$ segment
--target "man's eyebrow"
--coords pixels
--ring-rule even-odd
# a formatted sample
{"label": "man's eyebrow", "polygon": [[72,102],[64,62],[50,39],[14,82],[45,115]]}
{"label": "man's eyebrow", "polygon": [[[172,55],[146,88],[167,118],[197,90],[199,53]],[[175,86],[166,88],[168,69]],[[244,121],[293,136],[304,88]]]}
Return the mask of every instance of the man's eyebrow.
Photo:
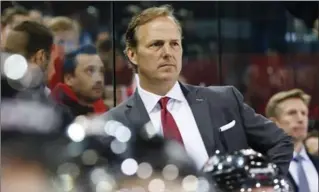
{"label": "man's eyebrow", "polygon": [[[155,39],[151,40],[151,42],[162,41],[166,41],[166,39]],[[167,41],[180,41],[180,39],[170,39]]]}

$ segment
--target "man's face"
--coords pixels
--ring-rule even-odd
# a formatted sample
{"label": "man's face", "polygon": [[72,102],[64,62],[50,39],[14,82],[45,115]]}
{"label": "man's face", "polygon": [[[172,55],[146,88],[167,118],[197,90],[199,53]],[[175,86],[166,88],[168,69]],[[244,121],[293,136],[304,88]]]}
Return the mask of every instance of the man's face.
{"label": "man's face", "polygon": [[76,61],[77,59],[77,65],[75,70],[74,75],[68,77],[66,82],[72,89],[76,93],[79,98],[84,100],[88,102],[92,102],[96,100],[101,98],[103,94],[104,84],[104,67],[102,62],[98,55],[82,54],[77,56]]}
{"label": "man's face", "polygon": [[54,38],[54,43],[63,47],[65,53],[68,53],[73,51],[77,49],[79,45],[79,35],[76,30],[67,30],[65,31],[61,31],[53,32]]}
{"label": "man's face", "polygon": [[281,102],[278,106],[278,117],[275,121],[278,126],[283,129],[288,135],[292,136],[295,141],[302,141],[306,138],[308,130],[308,108],[307,106],[301,99],[297,98],[291,98]]}
{"label": "man's face", "polygon": [[172,18],[168,17],[159,17],[141,26],[136,29],[137,46],[136,50],[128,51],[128,56],[130,59],[130,61],[138,66],[138,72],[141,79],[145,79],[149,81],[157,82],[168,81],[176,81],[178,77],[181,70],[182,60],[182,54],[181,33],[177,25]]}

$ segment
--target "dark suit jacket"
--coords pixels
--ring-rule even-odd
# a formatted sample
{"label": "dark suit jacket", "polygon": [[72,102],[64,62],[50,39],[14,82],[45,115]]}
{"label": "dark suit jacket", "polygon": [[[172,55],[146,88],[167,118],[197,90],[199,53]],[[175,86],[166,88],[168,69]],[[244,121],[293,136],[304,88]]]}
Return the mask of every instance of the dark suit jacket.
{"label": "dark suit jacket", "polygon": [[57,127],[61,130],[60,131],[64,133],[67,127],[74,119],[69,109],[57,103],[49,97],[45,91],[45,86],[41,85],[37,87],[25,89],[26,90],[19,91],[13,88],[9,83],[7,79],[3,78],[1,81],[2,92],[1,93],[2,98],[18,99],[29,100],[27,101],[33,100],[50,106],[55,109],[55,110],[59,115],[60,113],[60,118],[61,124]]}
{"label": "dark suit jacket", "polygon": [[[314,165],[316,169],[318,174],[319,174],[319,158],[318,156],[314,156],[308,153],[307,153],[310,159]],[[302,192],[298,190],[298,187],[290,173],[288,175],[288,180],[289,178],[290,182],[292,185],[294,192]]]}
{"label": "dark suit jacket", "polygon": [[[187,100],[192,111],[202,138],[209,156],[212,156],[217,149],[223,152],[230,152],[250,148],[262,153],[269,157],[271,161],[278,165],[282,173],[286,175],[288,172],[289,164],[293,156],[293,144],[291,138],[288,136],[271,121],[262,116],[255,113],[254,110],[243,102],[243,97],[239,91],[233,86],[221,86],[203,87],[181,84],[181,88]],[[106,118],[118,121],[130,128],[133,133],[137,131],[151,120],[139,95],[136,90],[134,95],[120,105],[106,113]],[[236,123],[233,128],[220,132],[219,128],[235,119]]]}

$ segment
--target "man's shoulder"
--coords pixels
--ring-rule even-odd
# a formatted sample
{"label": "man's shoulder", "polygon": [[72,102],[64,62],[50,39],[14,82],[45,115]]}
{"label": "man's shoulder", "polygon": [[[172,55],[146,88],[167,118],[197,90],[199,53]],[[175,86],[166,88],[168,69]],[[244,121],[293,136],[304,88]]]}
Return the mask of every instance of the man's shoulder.
{"label": "man's shoulder", "polygon": [[112,119],[113,120],[118,120],[122,119],[127,108],[128,103],[131,98],[129,98],[129,99],[125,101],[113,108],[112,108],[102,115],[106,118],[110,120]]}
{"label": "man's shoulder", "polygon": [[231,96],[234,95],[234,91],[238,90],[233,86],[228,86],[230,85],[224,86],[210,86],[206,87],[190,85],[185,85],[188,87],[192,89],[194,88],[198,90],[201,93],[207,95],[207,94],[217,96],[223,97],[227,96]]}
{"label": "man's shoulder", "polygon": [[209,89],[207,90],[213,93],[225,95],[223,94],[233,94],[233,92],[235,88],[236,87],[232,86],[226,85],[228,86],[210,86],[205,88]]}

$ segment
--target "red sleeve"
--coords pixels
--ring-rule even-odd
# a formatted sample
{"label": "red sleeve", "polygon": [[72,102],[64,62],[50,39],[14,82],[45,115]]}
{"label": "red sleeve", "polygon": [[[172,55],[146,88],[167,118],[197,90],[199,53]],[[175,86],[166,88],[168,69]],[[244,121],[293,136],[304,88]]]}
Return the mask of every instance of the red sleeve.
{"label": "red sleeve", "polygon": [[53,69],[51,69],[51,75],[49,70],[49,80],[48,87],[52,90],[58,83],[62,82],[63,78],[62,76],[63,66],[63,60],[64,54],[62,48],[55,46],[52,51],[52,61],[51,65],[53,65]]}

